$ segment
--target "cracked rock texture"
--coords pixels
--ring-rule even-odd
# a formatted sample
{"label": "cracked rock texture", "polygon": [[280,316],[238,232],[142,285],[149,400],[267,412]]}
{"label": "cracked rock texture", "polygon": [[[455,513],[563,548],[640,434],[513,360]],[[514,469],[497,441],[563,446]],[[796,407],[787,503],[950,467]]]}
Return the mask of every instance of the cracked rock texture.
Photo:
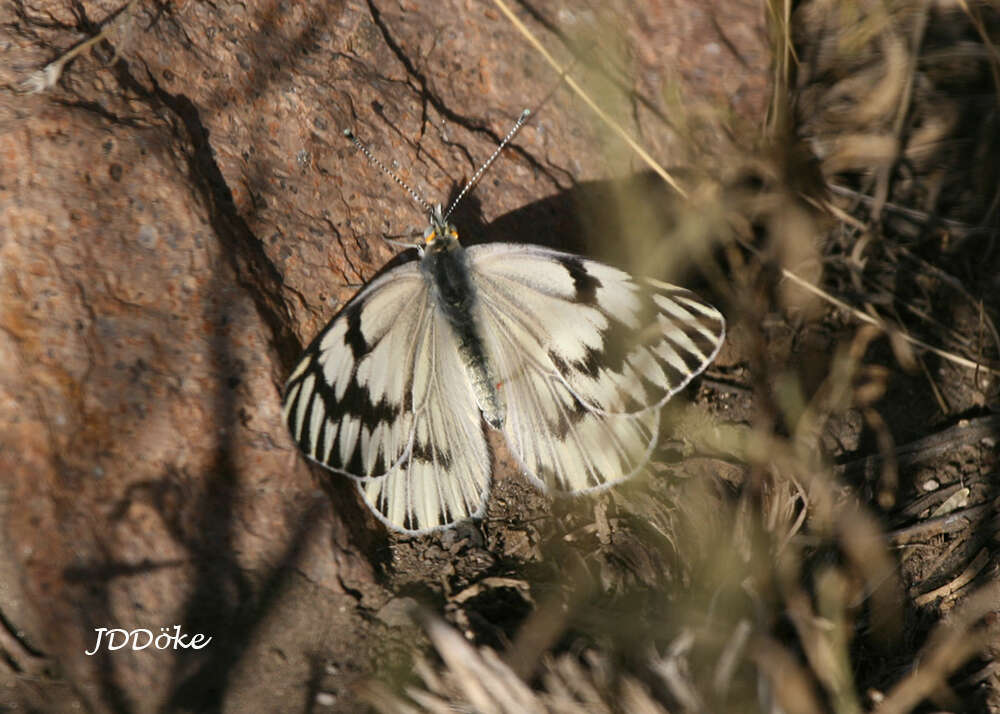
{"label": "cracked rock texture", "polygon": [[[304,710],[317,700],[334,710],[353,711],[352,683],[365,674],[378,632],[364,614],[379,611],[391,598],[374,576],[388,538],[344,481],[310,469],[297,454],[281,421],[280,389],[302,346],[395,251],[380,236],[403,237],[425,221],[407,195],[365,162],[341,133],[348,125],[431,202],[446,202],[494,148],[522,108],[547,101],[457,214],[459,229],[474,239],[540,242],[587,250],[591,245],[572,209],[580,185],[590,185],[599,204],[603,182],[635,176],[642,168],[489,1],[402,2],[196,3],[31,2],[15,0],[0,12],[0,239],[0,647],[9,664],[0,675],[0,708],[57,710],[81,703],[94,711]],[[702,103],[753,119],[763,114],[766,64],[762,8],[752,2],[620,2],[594,7],[578,1],[518,5],[517,12],[563,62],[573,62],[601,102],[665,164],[681,161],[683,148],[670,128],[671,102]],[[204,650],[126,649],[87,656],[98,628],[173,628],[214,638]],[[68,64],[57,85],[42,94],[16,95],[12,87],[104,26],[107,37]],[[606,258],[626,249],[606,234],[596,250]]]}

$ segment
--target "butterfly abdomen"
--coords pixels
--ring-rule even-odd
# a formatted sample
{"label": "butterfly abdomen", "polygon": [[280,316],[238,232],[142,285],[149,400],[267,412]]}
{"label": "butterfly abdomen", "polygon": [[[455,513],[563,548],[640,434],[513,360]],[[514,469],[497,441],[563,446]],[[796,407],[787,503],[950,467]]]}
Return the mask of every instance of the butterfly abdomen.
{"label": "butterfly abdomen", "polygon": [[505,409],[498,391],[498,382],[493,364],[484,346],[477,316],[479,308],[477,293],[470,274],[471,267],[468,255],[457,240],[441,238],[427,247],[421,262],[421,272],[430,285],[433,299],[456,337],[462,361],[473,387],[480,410],[488,423],[496,429],[502,428],[505,418]]}

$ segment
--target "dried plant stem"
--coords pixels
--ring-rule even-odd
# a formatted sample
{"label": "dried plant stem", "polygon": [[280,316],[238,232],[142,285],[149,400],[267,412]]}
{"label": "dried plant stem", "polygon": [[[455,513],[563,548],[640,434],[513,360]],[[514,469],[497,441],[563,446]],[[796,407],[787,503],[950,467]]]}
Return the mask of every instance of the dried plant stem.
{"label": "dried plant stem", "polygon": [[[857,319],[880,328],[886,332],[897,336],[910,344],[960,366],[1000,376],[1000,369],[981,364],[957,354],[935,347],[860,311],[790,271],[782,267],[783,276],[825,301],[849,313]],[[615,131],[638,156],[656,173],[682,196],[688,199],[688,195],[662,166],[626,132],[624,128],[599,106],[575,80],[567,76],[566,83],[611,129]],[[564,74],[565,70],[544,46],[512,11],[504,0],[492,0],[514,26],[557,72]]]}
{"label": "dried plant stem", "polygon": [[123,19],[128,15],[138,0],[131,0],[126,6],[118,11],[118,15],[111,19],[99,33],[66,52],[57,59],[47,65],[42,69],[34,72],[21,82],[17,88],[22,93],[41,93],[53,87],[58,81],[61,76],[66,64],[79,55],[106,38],[109,32]]}
{"label": "dried plant stem", "polygon": [[559,74],[563,76],[568,86],[598,115],[601,120],[624,140],[628,146],[640,156],[663,180],[683,197],[688,199],[688,194],[677,182],[643,147],[615,120],[596,103],[589,95],[573,78],[566,75],[566,71],[555,59],[544,46],[530,31],[510,9],[504,0],[494,0],[494,2],[505,16]]}
{"label": "dried plant stem", "polygon": [[983,619],[996,609],[996,604],[1000,598],[1000,581],[995,581],[970,595],[953,613],[948,620],[939,624],[931,634],[923,651],[918,658],[920,666],[912,671],[892,689],[876,710],[876,714],[904,714],[911,711],[922,701],[946,685],[947,678],[957,669],[991,643],[996,641],[998,625],[983,624]]}
{"label": "dried plant stem", "polygon": [[887,332],[896,334],[909,344],[932,353],[939,357],[953,363],[964,367],[989,373],[996,376],[1000,376],[1000,370],[974,361],[959,355],[943,350],[918,339],[887,324],[883,321],[869,315],[851,306],[805,280],[787,269],[782,269],[782,275],[806,290],[816,295],[831,304],[847,312],[860,321],[873,325]]}
{"label": "dried plant stem", "polygon": [[953,580],[940,587],[914,598],[914,604],[919,607],[926,605],[940,598],[950,598],[967,585],[977,576],[988,563],[989,551],[983,547],[963,572]]}
{"label": "dried plant stem", "polygon": [[879,169],[876,182],[875,201],[872,208],[872,219],[876,224],[880,221],[883,208],[888,199],[891,176],[902,153],[905,122],[910,110],[916,73],[917,59],[926,28],[930,4],[929,0],[921,0],[916,16],[916,20],[912,33],[909,61],[906,78],[893,122],[894,156]]}
{"label": "dried plant stem", "polygon": [[895,545],[903,545],[918,540],[925,540],[939,535],[961,530],[968,528],[970,524],[978,522],[992,515],[1000,503],[990,502],[956,511],[940,517],[927,520],[912,526],[892,531],[887,534],[889,541]]}

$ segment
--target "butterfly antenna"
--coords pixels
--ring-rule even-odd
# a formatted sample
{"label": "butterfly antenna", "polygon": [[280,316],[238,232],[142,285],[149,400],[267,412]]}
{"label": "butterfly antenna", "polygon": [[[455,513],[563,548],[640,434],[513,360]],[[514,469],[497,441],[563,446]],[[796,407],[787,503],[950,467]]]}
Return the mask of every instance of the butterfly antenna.
{"label": "butterfly antenna", "polygon": [[358,139],[351,129],[344,129],[344,135],[354,143],[371,164],[393,179],[402,188],[429,214],[434,210],[427,200],[405,182],[371,153],[367,146]]}
{"label": "butterfly antenna", "polygon": [[513,139],[532,113],[529,109],[524,109],[516,122],[493,153],[476,172],[449,207],[443,218],[446,221],[455,208],[468,192],[473,188],[509,142]]}

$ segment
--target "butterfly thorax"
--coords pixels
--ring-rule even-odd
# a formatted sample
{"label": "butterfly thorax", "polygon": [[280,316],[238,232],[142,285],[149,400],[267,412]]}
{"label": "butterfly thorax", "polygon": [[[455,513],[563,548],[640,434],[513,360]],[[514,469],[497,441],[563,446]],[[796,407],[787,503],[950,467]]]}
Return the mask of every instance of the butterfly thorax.
{"label": "butterfly thorax", "polygon": [[429,229],[421,263],[421,272],[429,284],[432,298],[448,323],[457,340],[461,357],[474,391],[478,405],[486,421],[495,428],[502,428],[505,416],[505,408],[498,391],[498,382],[493,364],[486,349],[479,326],[482,322],[479,316],[479,302],[471,271],[469,256],[459,242],[454,227],[445,224],[433,225]]}

